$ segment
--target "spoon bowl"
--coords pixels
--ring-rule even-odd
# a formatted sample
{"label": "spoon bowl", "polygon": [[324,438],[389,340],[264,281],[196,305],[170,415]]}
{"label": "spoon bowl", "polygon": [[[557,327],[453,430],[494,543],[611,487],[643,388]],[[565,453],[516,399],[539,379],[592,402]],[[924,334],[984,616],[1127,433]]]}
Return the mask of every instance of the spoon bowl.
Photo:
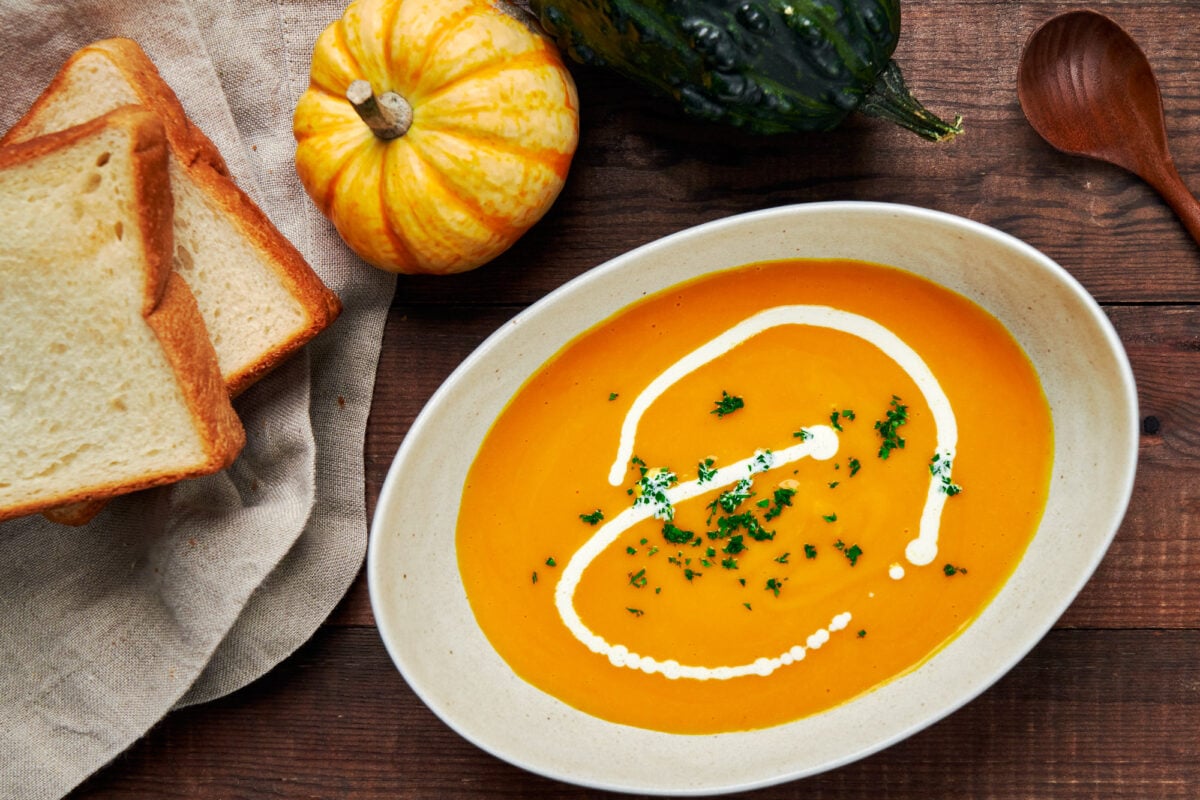
{"label": "spoon bowl", "polygon": [[1200,242],[1200,205],[1179,176],[1169,151],[1160,91],[1148,59],[1134,40],[1111,19],[1091,10],[1065,12],[1047,21],[1030,36],[1020,60],[1017,84],[1019,102],[1029,122],[1042,138],[1062,152],[1104,160],[1136,174],[1158,191],[1178,215],[1193,238]]}

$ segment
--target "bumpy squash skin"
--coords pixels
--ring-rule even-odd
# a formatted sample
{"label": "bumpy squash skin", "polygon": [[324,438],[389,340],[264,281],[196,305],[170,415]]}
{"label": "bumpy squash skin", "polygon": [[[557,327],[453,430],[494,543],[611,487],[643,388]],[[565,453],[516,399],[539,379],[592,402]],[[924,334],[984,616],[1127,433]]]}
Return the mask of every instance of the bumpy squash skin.
{"label": "bumpy squash skin", "polygon": [[[831,130],[855,109],[874,113],[868,100],[886,71],[897,82],[900,76],[891,59],[900,35],[900,0],[584,0],[532,0],[531,8],[562,49],[580,63],[612,69],[674,98],[688,113],[704,119],[731,124],[759,134]],[[914,109],[877,113],[931,138],[943,138],[920,131],[927,119],[906,124],[906,117],[918,112],[939,123],[913,100]]]}

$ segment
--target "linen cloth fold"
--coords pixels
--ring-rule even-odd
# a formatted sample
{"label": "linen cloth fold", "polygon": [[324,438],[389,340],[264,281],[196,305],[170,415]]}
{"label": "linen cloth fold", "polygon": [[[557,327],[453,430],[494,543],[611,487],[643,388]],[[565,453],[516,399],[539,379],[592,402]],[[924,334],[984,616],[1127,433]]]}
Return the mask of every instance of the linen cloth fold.
{"label": "linen cloth fold", "polygon": [[0,4],[0,47],[5,63],[0,131],[6,130],[22,115],[73,51],[95,40],[121,35],[137,40],[175,91],[189,116],[217,145],[236,179],[344,302],[343,316],[303,351],[236,399],[235,404],[247,431],[247,448],[231,468],[220,474],[117,499],[87,526],[72,529],[31,517],[0,524],[0,798],[60,798],[134,742],[174,707],[218,698],[260,677],[307,640],[340,599],[360,569],[366,543],[362,445],[394,277],[362,265],[304,195],[293,168],[292,108],[307,84],[312,47],[320,31],[343,12],[346,0],[166,0],[150,4],[128,0],[3,0]]}

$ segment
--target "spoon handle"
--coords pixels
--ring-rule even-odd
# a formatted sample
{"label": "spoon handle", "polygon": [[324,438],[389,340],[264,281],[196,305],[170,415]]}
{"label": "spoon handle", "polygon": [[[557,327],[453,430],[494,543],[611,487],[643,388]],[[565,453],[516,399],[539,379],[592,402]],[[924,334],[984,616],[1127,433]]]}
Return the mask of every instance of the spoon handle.
{"label": "spoon handle", "polygon": [[1147,176],[1147,180],[1161,195],[1178,216],[1193,239],[1200,244],[1200,202],[1190,191],[1179,174],[1172,161],[1168,159],[1161,163],[1152,175]]}

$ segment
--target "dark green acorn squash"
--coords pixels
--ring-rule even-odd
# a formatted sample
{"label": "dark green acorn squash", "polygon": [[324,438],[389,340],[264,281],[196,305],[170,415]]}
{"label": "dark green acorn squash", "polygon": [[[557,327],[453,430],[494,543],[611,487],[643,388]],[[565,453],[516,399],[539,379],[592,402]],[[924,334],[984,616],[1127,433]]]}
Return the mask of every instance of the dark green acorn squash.
{"label": "dark green acorn squash", "polygon": [[910,94],[892,57],[900,35],[900,0],[577,0],[531,0],[530,6],[544,28],[570,57],[583,64],[607,67],[674,98],[685,111],[702,118],[731,124],[755,133],[830,130],[854,111],[889,119],[929,139],[940,140],[961,132],[960,118],[949,124],[930,113]]}

